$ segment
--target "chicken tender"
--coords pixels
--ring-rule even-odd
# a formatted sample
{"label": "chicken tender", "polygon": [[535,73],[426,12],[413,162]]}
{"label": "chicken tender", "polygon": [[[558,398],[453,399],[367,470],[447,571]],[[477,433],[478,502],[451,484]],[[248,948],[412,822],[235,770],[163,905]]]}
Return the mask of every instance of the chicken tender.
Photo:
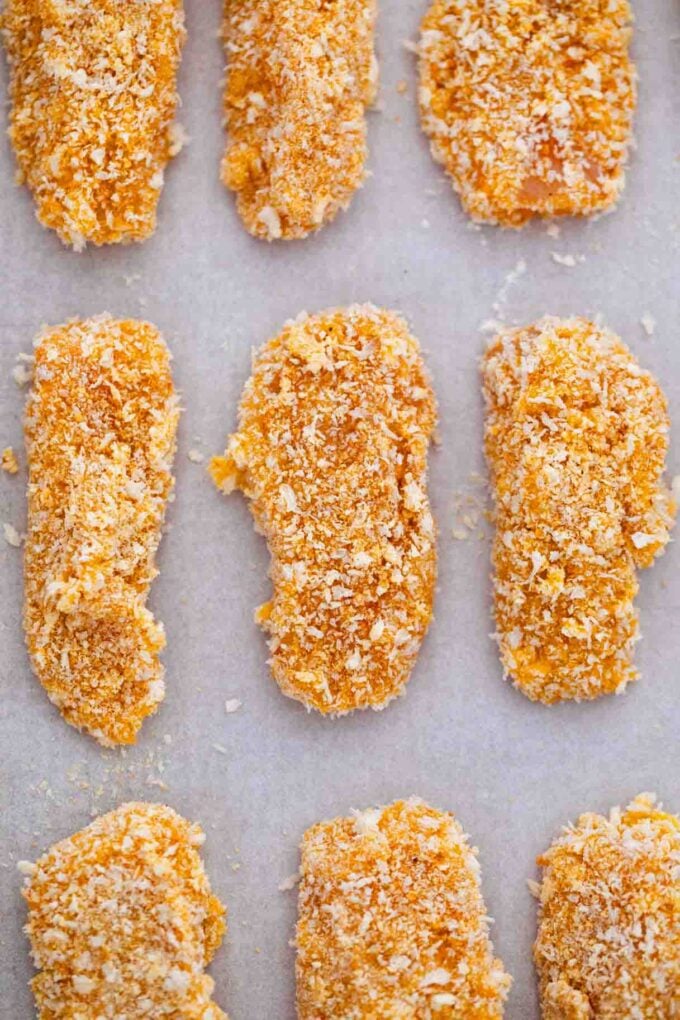
{"label": "chicken tender", "polygon": [[403,691],[431,618],[436,566],[434,526],[426,492],[427,452],[435,422],[435,401],[417,342],[399,316],[366,304],[297,318],[261,349],[241,401],[238,431],[230,437],[225,457],[212,459],[212,478],[225,493],[239,487],[249,499],[257,528],[265,534],[272,557],[273,600],[260,608],[257,618],[269,633],[273,674],[284,693],[323,713],[342,714],[357,708],[380,708]]}
{"label": "chicken tender", "polygon": [[632,647],[639,633],[634,600],[637,591],[636,568],[649,566],[667,544],[676,506],[662,480],[668,443],[669,423],[665,397],[650,373],[644,370],[617,336],[585,320],[547,317],[526,328],[502,330],[484,355],[483,384],[487,407],[486,450],[494,488],[496,536],[493,553],[496,627],[504,669],[528,698],[550,704],[565,699],[582,700],[620,691],[638,675],[632,663]]}
{"label": "chicken tender", "polygon": [[153,233],[166,163],[182,147],[173,120],[177,103],[176,77],[185,33],[182,0],[90,0],[86,3],[68,0],[8,0],[0,24],[9,56],[11,102],[10,135],[19,165],[19,178],[33,193],[40,223],[55,230],[63,242],[79,251],[89,242],[99,245],[124,241],[142,241]]}
{"label": "chicken tender", "polygon": [[662,811],[651,794],[641,794],[623,811],[613,808],[608,819],[592,812],[581,816],[576,826],[569,826],[537,863],[544,869],[540,897],[538,937],[534,947],[544,1020],[669,1020],[680,1015],[680,883],[677,870],[680,859],[680,819]]}
{"label": "chicken tender", "polygon": [[378,70],[373,47],[376,0],[336,0],[331,5],[321,0],[225,0],[224,41],[228,61],[224,105],[228,142],[221,170],[222,182],[237,194],[237,208],[249,233],[269,240],[302,238],[334,218],[339,209],[345,209],[366,175],[365,164],[367,155],[365,111],[375,97]]}
{"label": "chicken tender", "polygon": [[297,999],[299,1020],[435,1020],[492,1020],[503,1016],[503,1006],[511,981],[492,951],[476,853],[453,815],[432,809],[421,800],[413,799],[318,824],[306,831],[302,845],[302,861],[297,934]]}
{"label": "chicken tender", "polygon": [[467,213],[475,220],[519,228],[533,216],[589,215],[613,207],[623,190],[636,96],[636,71],[628,55],[632,17],[629,0],[514,0],[510,4],[491,0],[434,0],[423,22],[420,46],[420,104],[423,129],[429,137],[434,158],[444,165]]}
{"label": "chicken tender", "polygon": [[22,862],[21,868],[27,876],[23,892],[29,911],[27,929],[37,973],[32,982],[39,1020],[90,1020],[107,1017],[156,1020],[228,1020],[211,998],[215,982],[202,971],[211,961],[223,938],[225,909],[212,892],[198,851],[206,838],[198,825],[191,824],[167,807],[158,804],[128,803],[97,819],[81,831],[55,845],[34,864]]}
{"label": "chicken tender", "polygon": [[171,471],[179,409],[170,371],[170,354],[154,325],[103,316],[50,328],[36,340],[34,383],[28,402],[25,426],[29,463],[28,530],[25,553],[25,633],[34,671],[66,720],[106,745],[132,743],[144,718],[155,711],[164,694],[163,672],[158,656],[165,642],[163,629],[145,606],[150,584],[157,572],[154,562],[166,505],[173,486]]}

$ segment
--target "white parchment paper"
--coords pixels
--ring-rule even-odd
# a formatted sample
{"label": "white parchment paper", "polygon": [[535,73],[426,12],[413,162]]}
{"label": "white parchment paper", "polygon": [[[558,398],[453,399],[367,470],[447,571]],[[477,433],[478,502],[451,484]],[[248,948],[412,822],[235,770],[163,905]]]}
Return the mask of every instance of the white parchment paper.
{"label": "white parchment paper", "polygon": [[[525,879],[535,876],[534,859],[562,825],[585,809],[605,810],[643,790],[655,790],[673,810],[680,810],[679,663],[680,562],[674,545],[641,582],[642,640],[636,654],[644,678],[621,697],[548,709],[530,703],[502,680],[489,618],[488,539],[452,537],[460,495],[481,493],[471,476],[483,470],[478,361],[486,339],[478,327],[490,317],[521,324],[544,313],[601,315],[662,380],[675,420],[670,474],[680,469],[680,232],[680,4],[673,0],[637,0],[634,52],[641,72],[637,140],[624,199],[615,213],[593,223],[567,222],[555,238],[541,224],[519,233],[471,229],[417,126],[414,59],[402,41],[416,38],[423,2],[382,0],[378,40],[382,71],[381,107],[370,118],[372,177],[345,216],[310,240],[272,247],[247,237],[217,176],[223,140],[220,124],[220,2],[187,0],[188,40],[181,73],[182,120],[192,140],[168,171],[156,236],[146,245],[73,254],[36,223],[29,194],[13,185],[14,163],[7,141],[0,142],[0,447],[12,444],[23,462],[20,476],[0,475],[0,518],[22,531],[25,521],[25,464],[21,428],[25,394],[10,376],[18,354],[28,350],[39,325],[101,312],[149,318],[161,327],[175,355],[174,373],[185,404],[177,463],[177,488],[151,602],[167,629],[167,700],[128,753],[107,752],[63,723],[29,670],[21,629],[21,552],[0,539],[0,1017],[27,1020],[33,1015],[17,859],[29,858],[125,799],[162,799],[207,829],[206,859],[213,885],[229,907],[229,934],[213,966],[218,1000],[235,1020],[293,1020],[295,894],[277,888],[297,867],[297,846],[304,828],[318,819],[415,793],[456,813],[480,850],[495,946],[515,980],[506,1015],[511,1020],[535,1020],[538,1015],[530,953],[536,913]],[[365,300],[400,309],[421,339],[439,396],[441,445],[431,456],[431,494],[440,531],[436,616],[405,698],[383,711],[328,721],[283,698],[268,674],[265,641],[252,619],[253,608],[268,597],[267,553],[241,497],[222,498],[189,452],[221,453],[249,367],[250,352],[297,312]],[[242,700],[242,708],[228,715],[226,699]],[[572,268],[554,260],[553,255],[574,257]]]}

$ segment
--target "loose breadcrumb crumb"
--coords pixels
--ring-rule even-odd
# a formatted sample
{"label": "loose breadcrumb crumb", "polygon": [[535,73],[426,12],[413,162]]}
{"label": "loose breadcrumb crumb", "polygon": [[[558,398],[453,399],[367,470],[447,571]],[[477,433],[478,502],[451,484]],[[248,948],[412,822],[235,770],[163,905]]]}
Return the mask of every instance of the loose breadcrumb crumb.
{"label": "loose breadcrumb crumb", "polygon": [[31,940],[32,956],[39,973],[31,981],[40,1020],[89,1020],[106,1017],[190,1020],[226,1020],[226,1015],[211,999],[215,982],[203,972],[214,956],[225,932],[224,907],[213,894],[198,851],[204,841],[204,832],[161,804],[128,803],[101,817],[75,835],[55,845],[33,865],[21,869],[26,876],[23,893],[29,910],[26,932]]}
{"label": "loose breadcrumb crumb", "polygon": [[18,473],[19,467],[18,461],[12,447],[8,445],[2,452],[0,459],[0,467],[2,471],[12,475]]}
{"label": "loose breadcrumb crumb", "polygon": [[503,1004],[512,981],[493,955],[476,854],[453,815],[432,809],[421,800],[413,799],[317,824],[304,833],[297,933],[297,999],[299,1020],[385,1020],[429,1020],[433,1018],[492,1020],[503,1016]]}
{"label": "loose breadcrumb crumb", "polygon": [[69,723],[88,732],[104,744],[132,743],[145,716],[155,711],[164,694],[163,671],[158,656],[165,642],[163,629],[145,606],[150,584],[157,572],[154,561],[166,505],[173,483],[171,471],[179,409],[170,371],[170,355],[161,336],[152,324],[103,316],[83,321],[75,320],[45,331],[36,339],[34,383],[28,402],[25,422],[29,472],[29,522],[25,561],[25,631],[32,664],[47,693]]}
{"label": "loose breadcrumb crumb", "polygon": [[608,818],[590,812],[581,816],[576,826],[569,826],[537,863],[544,868],[540,896],[538,937],[534,947],[544,1020],[669,1020],[680,1015],[680,820],[657,806],[653,795],[641,794],[623,812],[615,807]]}
{"label": "loose breadcrumb crumb", "polygon": [[22,536],[12,524],[8,522],[2,522],[3,533],[6,543],[15,548],[20,548],[26,536]]}
{"label": "loose breadcrumb crumb", "polygon": [[223,29],[227,66],[224,106],[228,142],[221,170],[222,183],[237,193],[237,208],[249,233],[269,240],[301,238],[333,219],[339,209],[345,209],[366,175],[366,109],[374,99],[377,85],[377,66],[373,46],[376,0],[336,0],[331,4],[317,0],[226,0]]}
{"label": "loose breadcrumb crumb", "polygon": [[87,2],[47,2],[43,0],[8,0],[0,24],[10,62],[11,78],[10,135],[19,165],[19,181],[28,185],[36,202],[38,219],[44,226],[55,229],[62,241],[80,251],[89,242],[99,245],[123,241],[140,241],[153,234],[165,165],[177,149],[172,122],[177,104],[176,77],[185,34],[182,0],[91,0]]}
{"label": "loose breadcrumb crumb", "polygon": [[666,399],[650,373],[643,370],[617,336],[585,320],[547,317],[525,328],[501,330],[486,353],[483,366],[483,384],[487,407],[486,450],[494,485],[496,536],[494,547],[496,623],[503,665],[518,687],[532,699],[550,703],[565,699],[588,699],[621,690],[638,675],[632,663],[632,646],[639,633],[633,600],[637,591],[636,568],[649,566],[666,545],[677,507],[662,481],[669,429]]}
{"label": "loose breadcrumb crumb", "polygon": [[380,708],[403,691],[431,618],[436,566],[434,526],[426,492],[427,451],[435,423],[435,402],[418,343],[400,317],[368,304],[298,317],[261,349],[241,400],[238,431],[230,437],[225,457],[212,458],[210,471],[215,482],[225,493],[239,487],[250,500],[257,528],[265,534],[272,556],[273,600],[258,609],[257,619],[269,633],[273,674],[284,693],[323,713],[341,714],[357,708]]}
{"label": "loose breadcrumb crumb", "polygon": [[430,139],[433,155],[447,170],[466,210],[474,219],[519,228],[533,216],[588,215],[613,206],[622,192],[635,102],[635,69],[628,56],[632,16],[628,0],[521,0],[506,4],[489,0],[434,0],[423,22],[420,45],[420,105],[423,128]]}

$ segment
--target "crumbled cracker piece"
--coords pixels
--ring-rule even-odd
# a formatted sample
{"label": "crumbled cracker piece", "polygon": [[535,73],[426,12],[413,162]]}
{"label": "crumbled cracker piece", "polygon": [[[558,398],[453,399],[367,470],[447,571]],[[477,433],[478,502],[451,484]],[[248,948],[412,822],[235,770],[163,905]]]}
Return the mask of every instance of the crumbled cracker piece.
{"label": "crumbled cracker piece", "polygon": [[31,942],[31,955],[39,972],[31,981],[40,1020],[92,1020],[96,1017],[124,1017],[134,1020],[169,1018],[176,1020],[226,1020],[226,1015],[211,999],[215,982],[203,972],[219,947],[225,930],[224,907],[213,894],[198,851],[205,839],[202,830],[163,805],[128,802],[51,848],[27,874],[23,890],[29,913],[26,930]]}
{"label": "crumbled cracker piece", "polygon": [[544,1020],[670,1020],[680,1014],[680,886],[677,867],[680,860],[680,819],[657,807],[653,795],[641,794],[622,812],[616,807],[607,818],[590,812],[581,816],[576,826],[569,826],[537,863],[544,868],[540,896],[538,937],[534,947]]}
{"label": "crumbled cracker piece", "polygon": [[227,63],[224,105],[228,142],[220,173],[223,183],[237,194],[237,208],[249,233],[269,240],[302,238],[333,219],[339,209],[347,208],[353,193],[364,181],[367,150],[365,112],[374,99],[377,85],[377,66],[373,46],[376,0],[336,0],[331,5],[313,0],[241,0],[238,5],[226,0],[223,32]]}
{"label": "crumbled cracker piece", "polygon": [[12,475],[16,474],[19,469],[18,461],[12,447],[9,446],[3,449],[0,459],[0,469],[5,472]]}
{"label": "crumbled cracker piece", "polygon": [[507,3],[485,0],[434,0],[423,22],[420,45],[420,105],[423,128],[430,139],[434,158],[443,164],[467,212],[475,220],[519,228],[533,216],[589,215],[613,206],[622,192],[636,96],[634,67],[628,56],[632,16],[628,0],[523,0]]}
{"label": "crumbled cracker piece", "polygon": [[298,317],[261,349],[241,400],[238,432],[230,437],[225,457],[212,458],[211,475],[225,493],[239,487],[250,500],[257,528],[266,535],[272,557],[273,600],[258,609],[257,619],[269,633],[273,674],[284,693],[323,713],[341,714],[357,708],[380,708],[403,691],[431,618],[436,566],[434,527],[426,490],[427,452],[435,422],[435,402],[418,343],[399,316],[368,304]]}
{"label": "crumbled cracker piece", "polygon": [[643,370],[618,337],[586,320],[547,317],[528,327],[500,331],[485,354],[482,381],[487,405],[486,450],[494,487],[496,536],[494,547],[496,626],[504,668],[530,699],[550,703],[566,699],[585,700],[621,690],[638,675],[632,663],[632,648],[639,630],[633,601],[637,591],[636,568],[649,566],[666,545],[677,507],[662,481],[669,429],[666,399],[650,373]]}
{"label": "crumbled cracker piece", "polygon": [[177,103],[176,78],[185,31],[182,0],[91,0],[87,3],[40,0],[8,0],[0,24],[10,62],[12,110],[10,120],[10,135],[19,165],[19,179],[32,190],[41,224],[56,230],[62,241],[80,251],[85,245],[144,240],[154,232],[164,169],[175,146],[172,124]]}
{"label": "crumbled cracker piece", "polygon": [[453,815],[429,808],[422,800],[414,799],[317,824],[304,833],[297,933],[297,1003],[299,1020],[382,1020],[386,1017],[407,1020],[492,1020],[503,1016],[503,1006],[511,980],[493,954],[476,853]]}
{"label": "crumbled cracker piece", "polygon": [[158,656],[165,642],[163,629],[145,606],[150,584],[157,572],[154,562],[166,505],[173,485],[171,470],[179,408],[170,370],[170,355],[161,336],[152,324],[103,316],[50,328],[36,339],[34,381],[25,420],[29,471],[29,512],[25,562],[25,632],[33,667],[48,694],[70,724],[83,729],[107,745],[133,742],[144,717],[155,711],[164,694],[163,671]]}

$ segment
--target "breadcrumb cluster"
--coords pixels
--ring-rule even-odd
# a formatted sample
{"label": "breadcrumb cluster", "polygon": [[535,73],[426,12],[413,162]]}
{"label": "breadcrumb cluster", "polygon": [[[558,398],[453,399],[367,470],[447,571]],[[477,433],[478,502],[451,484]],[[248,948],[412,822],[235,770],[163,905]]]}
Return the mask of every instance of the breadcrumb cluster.
{"label": "breadcrumb cluster", "polygon": [[461,1020],[492,1020],[503,1016],[503,1004],[512,981],[492,952],[476,854],[453,815],[432,809],[421,800],[413,799],[317,824],[304,833],[297,933],[297,999],[299,1020],[383,1020],[388,1017],[403,1020]]}
{"label": "breadcrumb cluster", "polygon": [[166,505],[173,486],[171,471],[179,409],[171,375],[169,351],[155,327],[147,323],[104,316],[50,328],[36,339],[33,389],[28,400],[25,426],[29,466],[28,527],[25,555],[25,632],[32,664],[47,693],[69,723],[88,732],[104,744],[132,743],[145,716],[155,711],[164,694],[163,671],[158,656],[165,642],[163,629],[145,606],[149,587],[157,572],[154,562]]}
{"label": "breadcrumb cluster", "polygon": [[509,3],[492,0],[434,0],[423,22],[420,43],[420,105],[423,128],[430,139],[433,155],[447,170],[466,210],[474,219],[519,228],[533,216],[588,215],[610,208],[622,193],[636,97],[636,72],[628,54],[633,13],[627,0],[513,0]]}
{"label": "breadcrumb cluster", "polygon": [[227,1020],[226,1015],[211,999],[215,982],[203,972],[213,957],[225,934],[224,908],[212,891],[198,852],[205,838],[199,826],[190,824],[166,806],[130,802],[101,817],[81,831],[54,846],[34,864],[21,865],[27,876],[23,892],[28,906],[27,932],[38,973],[32,980],[39,1020],[90,1020],[108,1018],[192,1020]]}
{"label": "breadcrumb cluster", "polygon": [[342,713],[365,707],[380,708],[402,691],[431,618],[436,566],[435,533],[426,490],[427,453],[436,417],[435,401],[418,344],[401,317],[370,305],[357,306],[296,318],[260,350],[241,400],[238,431],[230,437],[225,456],[212,459],[212,478],[224,493],[239,487],[249,499],[257,527],[266,537],[272,557],[273,599],[258,610],[257,619],[269,633],[273,674],[284,693],[323,713]]}
{"label": "breadcrumb cluster", "polygon": [[177,103],[176,79],[185,32],[182,0],[92,0],[88,3],[46,0],[8,0],[0,23],[11,67],[11,98],[10,135],[19,165],[19,180],[28,184],[36,202],[38,218],[43,225],[56,230],[63,242],[80,251],[88,242],[99,245],[123,241],[142,241],[153,233],[166,163],[180,148],[179,135],[172,124]]}
{"label": "breadcrumb cluster", "polygon": [[665,397],[650,373],[644,370],[617,336],[585,320],[546,318],[528,327],[500,331],[486,353],[483,365],[483,385],[487,408],[486,447],[494,491],[496,534],[493,553],[496,627],[504,668],[529,698],[547,703],[568,699],[587,699],[622,690],[637,674],[632,661],[632,646],[638,635],[637,613],[632,602],[637,591],[636,568],[649,566],[667,544],[676,506],[662,479],[668,443],[669,422]]}
{"label": "breadcrumb cluster", "polygon": [[539,976],[543,1020],[663,1020],[680,1016],[680,819],[661,810],[651,795],[641,794],[624,811],[613,809],[608,818],[590,812],[581,816],[575,826],[570,826],[537,861],[544,871],[540,894],[539,927],[534,953]]}
{"label": "breadcrumb cluster", "polygon": [[224,31],[227,67],[224,107],[228,141],[221,172],[223,183],[237,194],[237,208],[249,233],[269,240],[301,238],[321,227],[345,207],[364,179],[367,153],[365,111],[375,97],[378,71],[373,46],[376,0],[336,0],[332,4],[315,0],[225,0]]}

